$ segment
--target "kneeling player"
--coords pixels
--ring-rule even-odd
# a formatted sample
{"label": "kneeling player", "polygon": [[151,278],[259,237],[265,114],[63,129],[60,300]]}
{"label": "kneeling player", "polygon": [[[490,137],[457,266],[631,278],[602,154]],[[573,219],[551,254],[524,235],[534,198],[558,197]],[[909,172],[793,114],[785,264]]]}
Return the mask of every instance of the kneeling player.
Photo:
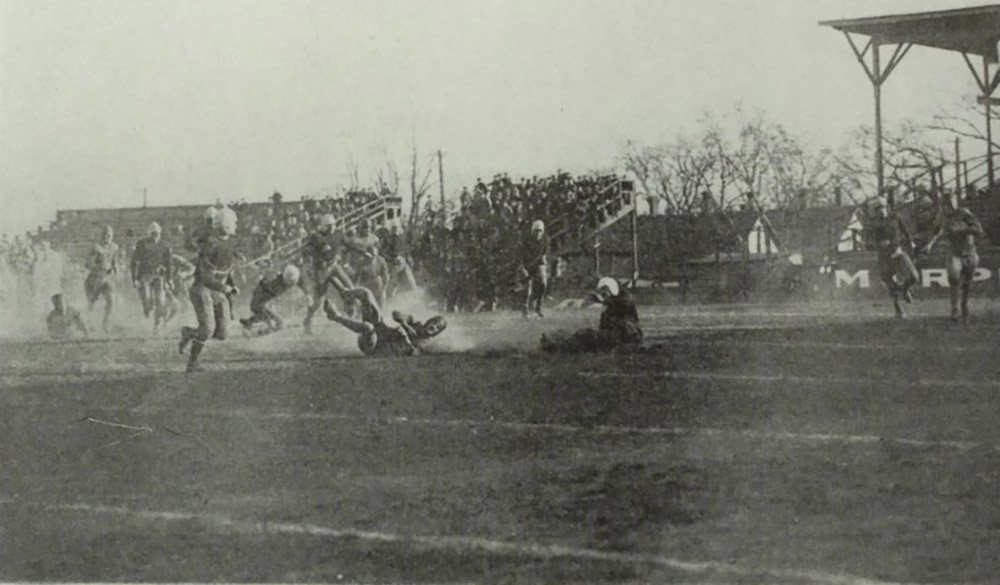
{"label": "kneeling player", "polygon": [[393,317],[397,324],[392,326],[385,323],[373,293],[366,288],[353,288],[341,292],[346,304],[356,301],[360,304],[362,321],[358,321],[346,316],[335,308],[329,299],[324,299],[323,308],[329,320],[337,322],[358,335],[358,347],[367,356],[409,356],[418,352],[418,344],[441,333],[447,327],[443,317],[434,317],[423,323],[417,322],[412,316],[394,312]]}
{"label": "kneeling player", "polygon": [[609,352],[623,346],[641,344],[643,337],[635,304],[626,290],[622,290],[616,279],[606,277],[599,280],[596,290],[586,299],[591,303],[600,303],[605,306],[601,315],[598,329],[581,329],[568,337],[560,339],[556,336],[542,335],[541,344],[543,351],[573,353],[596,352]]}
{"label": "kneeling player", "polygon": [[284,325],[283,319],[276,309],[275,301],[283,294],[299,284],[300,278],[300,270],[294,265],[288,264],[282,273],[269,279],[262,278],[253,291],[250,304],[251,317],[239,320],[246,331],[250,332],[256,323],[264,323],[268,327],[261,334],[272,333],[282,329]]}

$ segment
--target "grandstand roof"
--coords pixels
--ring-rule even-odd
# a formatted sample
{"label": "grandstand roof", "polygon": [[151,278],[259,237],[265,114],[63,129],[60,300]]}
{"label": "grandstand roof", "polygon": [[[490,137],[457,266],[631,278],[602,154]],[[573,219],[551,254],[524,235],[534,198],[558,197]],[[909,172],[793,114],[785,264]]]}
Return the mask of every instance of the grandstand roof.
{"label": "grandstand roof", "polygon": [[844,32],[872,37],[876,44],[895,44],[910,43],[929,47],[978,55],[994,63],[998,62],[998,44],[1000,40],[1000,4],[976,7],[930,12],[825,21],[818,23]]}

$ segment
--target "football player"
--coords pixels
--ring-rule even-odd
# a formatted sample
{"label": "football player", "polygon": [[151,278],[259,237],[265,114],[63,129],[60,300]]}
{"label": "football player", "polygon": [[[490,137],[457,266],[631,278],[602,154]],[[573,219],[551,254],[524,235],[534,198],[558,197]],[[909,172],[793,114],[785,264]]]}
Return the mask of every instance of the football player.
{"label": "football player", "polygon": [[89,332],[78,311],[74,308],[64,304],[62,294],[56,294],[51,297],[53,308],[47,318],[47,327],[50,338],[57,340],[64,340],[73,339],[78,333],[87,338]]}
{"label": "football player", "polygon": [[572,353],[595,352],[608,352],[624,346],[636,346],[642,343],[644,335],[639,325],[639,318],[635,303],[627,291],[621,288],[616,279],[609,277],[600,278],[595,290],[585,300],[585,304],[601,303],[604,307],[597,329],[588,328],[579,330],[567,338],[561,338],[555,335],[541,335],[541,346],[543,351]]}
{"label": "football player", "polygon": [[419,344],[439,334],[446,329],[447,324],[443,317],[436,316],[423,323],[416,322],[412,316],[396,312],[392,314],[397,325],[388,325],[384,320],[373,293],[367,289],[359,287],[343,291],[344,302],[359,302],[361,309],[361,321],[346,316],[335,308],[328,298],[324,300],[323,308],[329,320],[337,322],[358,335],[357,341],[359,349],[366,355],[391,357],[413,355],[419,352]]}
{"label": "football player", "polygon": [[84,285],[89,311],[93,311],[95,304],[102,297],[106,303],[102,322],[102,328],[107,334],[110,318],[114,304],[115,286],[114,279],[119,273],[118,263],[119,249],[117,244],[113,241],[114,233],[110,224],[103,227],[101,239],[96,243],[89,256],[87,262],[88,274],[85,280]]}
{"label": "football player", "polygon": [[341,234],[335,231],[336,219],[331,213],[321,217],[319,229],[307,236],[302,248],[302,256],[306,274],[301,283],[303,290],[311,299],[303,325],[306,334],[310,334],[313,315],[323,305],[323,301],[331,286],[340,291],[354,288],[354,283],[341,264],[345,245]]}
{"label": "football player", "polygon": [[979,262],[975,238],[984,234],[982,226],[977,218],[967,208],[960,206],[956,193],[946,195],[944,208],[938,218],[938,229],[925,248],[925,252],[929,253],[938,239],[945,237],[949,243],[945,253],[946,271],[948,276],[952,320],[957,322],[960,318],[964,324],[969,318],[968,299],[972,284]]}
{"label": "football player", "polygon": [[154,336],[158,332],[160,325],[172,317],[168,304],[168,296],[173,277],[173,255],[170,248],[162,240],[162,230],[158,222],[153,222],[147,230],[147,237],[137,241],[130,265],[130,270],[134,286],[138,291],[144,314],[147,318],[152,314],[154,322],[153,327]]}
{"label": "football player", "polygon": [[875,201],[872,231],[877,250],[878,271],[881,279],[890,293],[896,317],[901,319],[904,314],[899,302],[901,297],[908,303],[913,301],[910,289],[918,280],[918,272],[908,252],[915,246],[906,225],[896,213],[889,211],[884,200],[879,199]]}
{"label": "football player", "polygon": [[198,323],[198,327],[182,327],[179,348],[181,354],[191,344],[187,372],[202,371],[198,359],[209,337],[222,341],[227,338],[227,324],[231,317],[230,296],[238,294],[238,290],[232,282],[231,274],[235,266],[235,255],[231,238],[236,234],[238,218],[231,208],[223,208],[214,217],[216,233],[203,241],[196,262],[194,280],[189,295]]}
{"label": "football player", "polygon": [[286,292],[299,285],[300,277],[300,270],[295,265],[289,264],[284,268],[283,272],[270,278],[262,278],[253,291],[250,304],[251,317],[239,320],[246,331],[250,332],[256,323],[264,323],[267,327],[262,335],[278,331],[284,327],[283,319],[277,310],[275,301]]}

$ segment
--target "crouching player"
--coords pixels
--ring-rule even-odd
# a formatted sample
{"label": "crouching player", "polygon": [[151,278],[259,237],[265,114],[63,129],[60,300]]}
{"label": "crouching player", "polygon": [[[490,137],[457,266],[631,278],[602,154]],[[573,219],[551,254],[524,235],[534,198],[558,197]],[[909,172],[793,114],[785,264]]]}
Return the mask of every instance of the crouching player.
{"label": "crouching player", "polygon": [[64,304],[62,294],[56,294],[51,297],[53,308],[47,318],[47,327],[51,340],[66,340],[75,338],[77,334],[88,337],[88,330],[82,319],[78,310]]}
{"label": "crouching player", "polygon": [[600,352],[608,352],[624,346],[636,346],[642,343],[644,333],[640,327],[636,306],[628,292],[622,289],[616,279],[605,277],[600,279],[595,290],[586,300],[587,304],[600,303],[605,306],[600,318],[598,329],[582,329],[567,337],[556,335],[542,335],[541,344],[543,351],[573,353]]}
{"label": "crouching player", "polygon": [[255,324],[264,323],[267,327],[260,335],[272,333],[282,329],[284,325],[283,319],[277,310],[275,301],[284,293],[299,285],[301,275],[299,268],[289,263],[284,269],[282,273],[271,278],[262,278],[253,291],[250,304],[251,317],[239,320],[247,333],[251,332]]}
{"label": "crouching player", "polygon": [[385,323],[373,293],[369,289],[359,287],[342,291],[345,303],[358,302],[361,309],[361,322],[346,316],[335,308],[329,299],[324,299],[323,308],[329,320],[337,322],[358,335],[358,347],[365,355],[386,357],[409,356],[419,352],[419,344],[441,333],[447,325],[443,317],[437,316],[419,324],[411,315],[393,312],[395,326]]}

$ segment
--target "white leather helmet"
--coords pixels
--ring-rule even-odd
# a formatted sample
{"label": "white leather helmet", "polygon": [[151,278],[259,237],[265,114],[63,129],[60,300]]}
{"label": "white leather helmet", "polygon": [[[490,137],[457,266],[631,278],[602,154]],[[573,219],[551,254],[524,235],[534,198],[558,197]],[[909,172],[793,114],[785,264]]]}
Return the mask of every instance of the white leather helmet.
{"label": "white leather helmet", "polygon": [[620,291],[620,286],[617,280],[611,277],[604,277],[599,279],[595,290],[602,299],[610,296],[617,296]]}
{"label": "white leather helmet", "polygon": [[299,281],[300,277],[300,271],[298,267],[292,264],[288,264],[283,270],[282,277],[286,284],[293,285]]}
{"label": "white leather helmet", "polygon": [[236,212],[230,208],[226,207],[218,211],[214,219],[213,226],[217,229],[230,236],[232,236],[236,234],[238,219]]}

